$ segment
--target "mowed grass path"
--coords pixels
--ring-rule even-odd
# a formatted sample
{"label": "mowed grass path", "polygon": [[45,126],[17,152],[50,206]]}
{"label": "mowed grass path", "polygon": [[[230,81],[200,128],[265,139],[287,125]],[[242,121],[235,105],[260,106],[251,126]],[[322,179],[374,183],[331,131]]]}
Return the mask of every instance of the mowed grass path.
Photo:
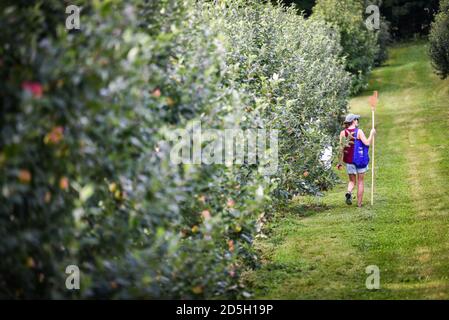
{"label": "mowed grass path", "polygon": [[[376,146],[376,170],[375,203],[374,207],[369,206],[371,174],[366,177],[364,207],[360,209],[355,206],[348,207],[344,202],[345,182],[322,198],[297,199],[275,217],[268,227],[268,238],[257,241],[256,245],[262,253],[262,268],[244,275],[246,280],[255,292],[255,298],[280,299],[449,299],[449,81],[442,81],[433,74],[426,52],[426,43],[410,43],[396,46],[390,50],[390,58],[384,66],[375,70],[372,75],[369,89],[361,95],[351,100],[350,111],[362,115],[361,127],[368,134],[370,129],[370,110],[367,97],[375,90],[379,91],[379,103],[376,114],[377,129]],[[367,276],[365,269],[370,265],[377,265],[380,270],[380,290],[367,290],[365,284]],[[341,173],[342,180],[346,181],[345,173]]]}

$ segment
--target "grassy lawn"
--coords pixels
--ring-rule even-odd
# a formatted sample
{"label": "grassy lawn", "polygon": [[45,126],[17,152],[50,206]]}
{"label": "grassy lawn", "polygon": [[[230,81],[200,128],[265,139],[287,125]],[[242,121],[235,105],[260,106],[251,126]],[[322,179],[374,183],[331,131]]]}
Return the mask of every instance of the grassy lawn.
{"label": "grassy lawn", "polygon": [[[375,90],[379,91],[379,103],[376,114],[377,129],[376,146],[376,170],[375,207],[369,205],[371,174],[367,175],[365,183],[365,206],[360,209],[354,205],[349,207],[343,202],[347,183],[342,184],[322,198],[307,198],[295,199],[283,212],[279,212],[268,228],[268,238],[256,241],[263,260],[262,268],[245,275],[245,279],[255,291],[255,298],[278,299],[449,299],[449,81],[442,81],[433,74],[426,52],[426,43],[411,43],[396,46],[390,50],[390,60],[382,67],[373,71],[368,91],[351,100],[350,111],[362,115],[361,127],[368,134],[370,127],[370,110],[367,97]],[[380,290],[368,290],[365,286],[366,275],[365,268],[370,265],[377,265],[380,270]],[[346,177],[343,171],[341,177],[346,183]]]}

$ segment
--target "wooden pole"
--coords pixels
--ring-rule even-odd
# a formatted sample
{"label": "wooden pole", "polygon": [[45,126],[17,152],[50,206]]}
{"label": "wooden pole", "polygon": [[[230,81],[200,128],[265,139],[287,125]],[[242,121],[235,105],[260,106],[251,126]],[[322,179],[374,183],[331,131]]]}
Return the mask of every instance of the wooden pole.
{"label": "wooden pole", "polygon": [[[371,194],[371,206],[373,206],[374,200],[374,190],[375,170],[375,138],[373,135],[372,144],[372,173]],[[375,110],[378,100],[378,92],[376,91],[375,90],[373,96],[370,97],[370,101],[372,112],[372,127],[374,130],[375,126]]]}

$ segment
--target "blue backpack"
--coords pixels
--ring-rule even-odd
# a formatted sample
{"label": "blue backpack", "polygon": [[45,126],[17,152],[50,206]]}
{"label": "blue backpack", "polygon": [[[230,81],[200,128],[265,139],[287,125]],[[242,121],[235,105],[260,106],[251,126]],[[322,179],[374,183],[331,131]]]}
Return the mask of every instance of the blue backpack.
{"label": "blue backpack", "polygon": [[354,153],[353,158],[353,164],[358,168],[365,168],[369,163],[370,158],[369,157],[369,146],[365,145],[360,139],[357,139],[358,135],[358,128],[356,128],[355,131]]}

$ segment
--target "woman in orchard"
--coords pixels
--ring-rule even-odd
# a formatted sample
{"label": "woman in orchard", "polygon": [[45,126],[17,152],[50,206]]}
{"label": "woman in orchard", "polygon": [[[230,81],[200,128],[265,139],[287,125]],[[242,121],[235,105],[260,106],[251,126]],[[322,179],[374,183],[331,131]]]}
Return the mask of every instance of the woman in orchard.
{"label": "woman in orchard", "polygon": [[362,130],[358,129],[360,116],[353,114],[348,114],[345,119],[344,126],[345,124],[345,129],[340,132],[340,143],[342,152],[340,154],[338,167],[339,171],[343,166],[342,162],[346,163],[346,168],[349,178],[347,192],[345,195],[347,205],[352,205],[352,190],[354,189],[356,182],[358,187],[357,192],[357,199],[358,207],[362,206],[363,195],[364,191],[364,176],[368,169],[368,164],[364,167],[357,166],[354,163],[354,147],[356,139],[360,140],[365,146],[369,146],[373,140],[376,133],[374,127],[371,131],[368,140]]}

